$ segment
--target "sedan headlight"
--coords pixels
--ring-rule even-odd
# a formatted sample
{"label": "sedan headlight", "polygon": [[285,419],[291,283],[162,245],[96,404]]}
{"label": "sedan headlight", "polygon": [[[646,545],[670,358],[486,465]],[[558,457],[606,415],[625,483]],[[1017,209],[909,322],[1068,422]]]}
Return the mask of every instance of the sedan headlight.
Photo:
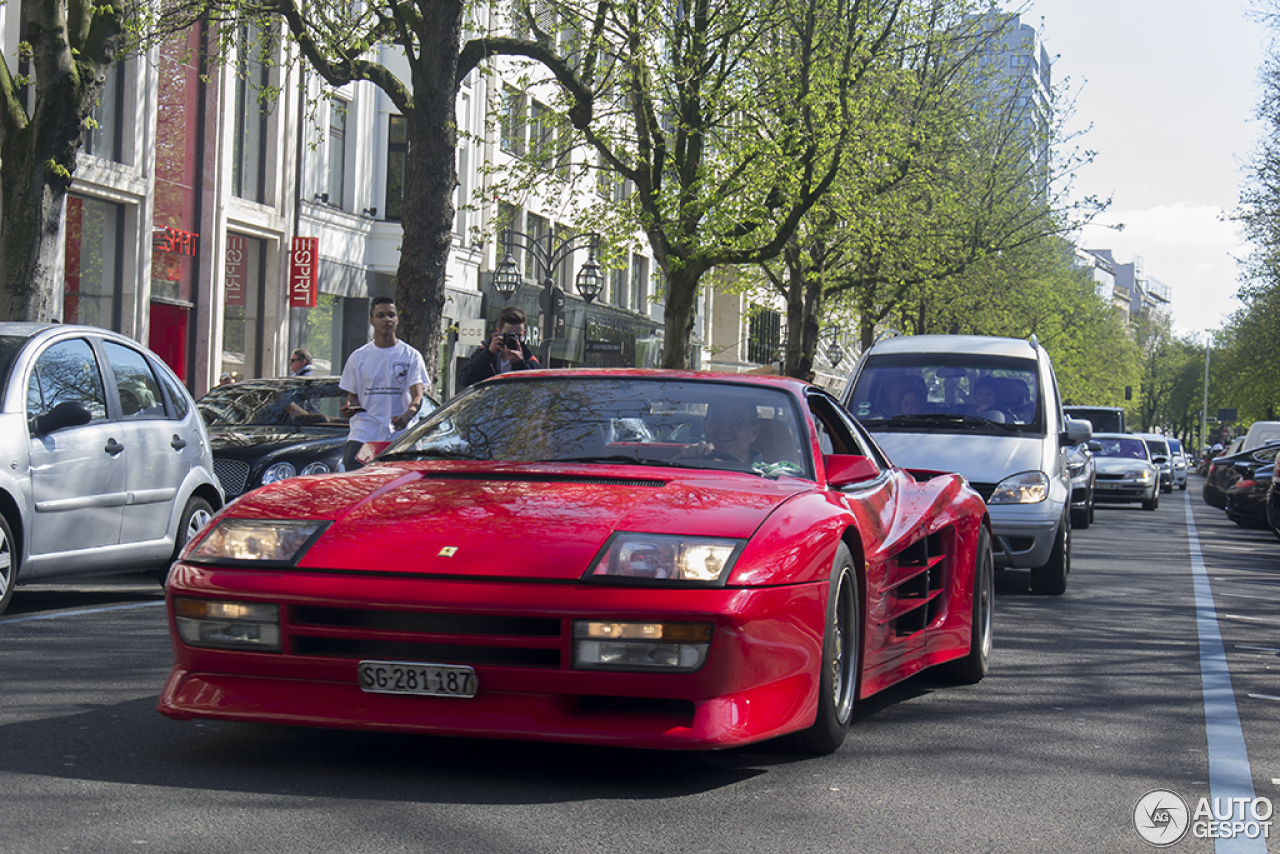
{"label": "sedan headlight", "polygon": [[228,561],[250,561],[283,565],[290,565],[296,562],[330,523],[322,520],[281,520],[221,519],[186,556],[186,560],[197,563],[218,563]]}
{"label": "sedan headlight", "polygon": [[1150,469],[1143,469],[1132,472],[1131,475],[1136,482],[1143,483],[1149,483],[1155,479],[1155,473]]}
{"label": "sedan headlight", "polygon": [[674,583],[710,586],[722,586],[745,542],[739,539],[686,537],[682,536],[620,532],[614,534],[606,544],[600,556],[582,580],[600,581]]}
{"label": "sedan headlight", "polygon": [[305,466],[301,471],[301,475],[309,475],[330,473],[331,467],[324,461],[314,461]]}
{"label": "sedan headlight", "polygon": [[1042,472],[1025,472],[1005,479],[998,484],[987,504],[1030,504],[1045,501],[1049,493],[1049,478]]}
{"label": "sedan headlight", "polygon": [[293,464],[288,462],[277,462],[268,467],[264,472],[262,478],[262,482],[264,485],[273,483],[297,476],[297,470]]}
{"label": "sedan headlight", "polygon": [[206,600],[179,597],[174,600],[174,616],[179,635],[183,642],[191,646],[224,649],[248,649],[270,652],[281,652],[281,635],[278,605],[272,604]]}

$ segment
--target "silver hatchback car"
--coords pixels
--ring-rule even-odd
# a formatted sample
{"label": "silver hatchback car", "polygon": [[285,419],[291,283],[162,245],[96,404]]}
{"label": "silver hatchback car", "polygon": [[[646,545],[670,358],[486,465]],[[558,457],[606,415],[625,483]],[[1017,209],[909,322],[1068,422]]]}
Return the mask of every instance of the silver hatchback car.
{"label": "silver hatchback car", "polygon": [[204,424],[188,392],[157,356],[126,336],[95,327],[28,323],[0,323],[0,472],[0,614],[9,606],[16,584],[50,576],[167,568],[178,551],[225,501],[213,472],[211,451]]}

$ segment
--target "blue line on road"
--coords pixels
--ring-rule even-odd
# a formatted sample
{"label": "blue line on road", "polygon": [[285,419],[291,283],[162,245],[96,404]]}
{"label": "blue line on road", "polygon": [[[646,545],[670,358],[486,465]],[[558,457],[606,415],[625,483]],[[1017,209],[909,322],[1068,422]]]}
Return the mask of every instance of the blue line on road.
{"label": "blue line on road", "polygon": [[[1191,493],[1187,492],[1184,504],[1194,585],[1209,766],[1210,797],[1217,799],[1244,798],[1251,803],[1255,796],[1252,776],[1211,590],[1192,512]],[[1215,854],[1267,854],[1266,841],[1260,838],[1241,837],[1215,840]]]}
{"label": "blue line on road", "polygon": [[0,624],[25,622],[31,621],[57,619],[58,618],[141,608],[160,606],[164,605],[163,601],[125,604],[91,609],[85,609],[9,618],[0,618]]}

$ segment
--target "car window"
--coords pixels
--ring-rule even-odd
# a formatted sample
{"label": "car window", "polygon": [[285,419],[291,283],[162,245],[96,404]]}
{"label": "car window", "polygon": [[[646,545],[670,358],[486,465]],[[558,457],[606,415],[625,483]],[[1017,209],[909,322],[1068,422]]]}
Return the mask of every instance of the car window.
{"label": "car window", "polygon": [[806,439],[807,431],[790,394],[768,387],[712,381],[578,376],[484,383],[440,408],[384,452],[387,458],[429,459],[442,457],[520,462],[561,461],[650,464],[753,472],[766,476],[792,475],[812,478],[813,466]]}
{"label": "car window", "polygon": [[211,427],[299,425],[304,424],[345,427],[348,421],[338,413],[346,397],[336,381],[325,383],[311,383],[295,380],[251,381],[215,387],[197,401],[197,406],[206,424]]}
{"label": "car window", "polygon": [[178,420],[185,419],[191,407],[190,397],[186,391],[172,374],[161,366],[157,371],[160,381],[168,397],[168,404],[173,417]]}
{"label": "car window", "polygon": [[28,415],[45,414],[61,403],[76,402],[83,404],[89,411],[94,422],[107,419],[106,399],[102,375],[94,352],[87,340],[77,338],[54,343],[45,349],[36,360],[28,388]]}
{"label": "car window", "polygon": [[115,378],[115,387],[119,402],[121,417],[126,420],[136,420],[164,418],[166,414],[158,380],[146,358],[141,352],[112,341],[105,341],[102,346]]}
{"label": "car window", "polygon": [[849,402],[850,411],[863,424],[874,430],[891,424],[894,420],[915,422],[931,416],[961,417],[970,416],[1001,423],[1023,425],[1030,431],[1043,432],[1045,422],[1044,407],[1036,361],[1030,359],[963,353],[905,353],[871,357],[859,372]]}
{"label": "car window", "polygon": [[1100,449],[1094,453],[1102,457],[1125,458],[1145,460],[1150,459],[1146,445],[1138,438],[1102,438],[1094,437],[1099,441]]}
{"label": "car window", "polygon": [[876,461],[880,467],[884,467],[885,463],[874,450],[874,446],[861,434],[842,408],[833,400],[822,394],[810,393],[808,398],[821,449],[824,454],[844,454],[866,456]]}

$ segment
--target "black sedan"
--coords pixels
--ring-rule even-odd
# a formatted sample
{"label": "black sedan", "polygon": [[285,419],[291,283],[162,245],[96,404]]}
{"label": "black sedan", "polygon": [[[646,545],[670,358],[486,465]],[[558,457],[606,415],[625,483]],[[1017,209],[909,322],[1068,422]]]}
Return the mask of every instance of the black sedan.
{"label": "black sedan", "polygon": [[[196,402],[208,429],[214,460],[214,469],[229,500],[262,485],[305,474],[319,474],[342,470],[342,453],[348,434],[348,421],[338,414],[346,395],[339,387],[339,376],[258,379],[214,387]],[[419,417],[431,412],[437,404],[427,397]]]}
{"label": "black sedan", "polygon": [[1225,510],[1227,505],[1227,492],[1236,481],[1251,478],[1259,468],[1274,464],[1280,449],[1280,443],[1271,443],[1251,450],[1216,457],[1210,464],[1203,489],[1203,499],[1210,505]]}
{"label": "black sedan", "polygon": [[1242,527],[1265,530],[1269,527],[1266,513],[1268,491],[1273,480],[1275,463],[1257,468],[1251,477],[1242,478],[1234,483],[1227,491],[1227,504],[1225,509],[1228,517]]}

